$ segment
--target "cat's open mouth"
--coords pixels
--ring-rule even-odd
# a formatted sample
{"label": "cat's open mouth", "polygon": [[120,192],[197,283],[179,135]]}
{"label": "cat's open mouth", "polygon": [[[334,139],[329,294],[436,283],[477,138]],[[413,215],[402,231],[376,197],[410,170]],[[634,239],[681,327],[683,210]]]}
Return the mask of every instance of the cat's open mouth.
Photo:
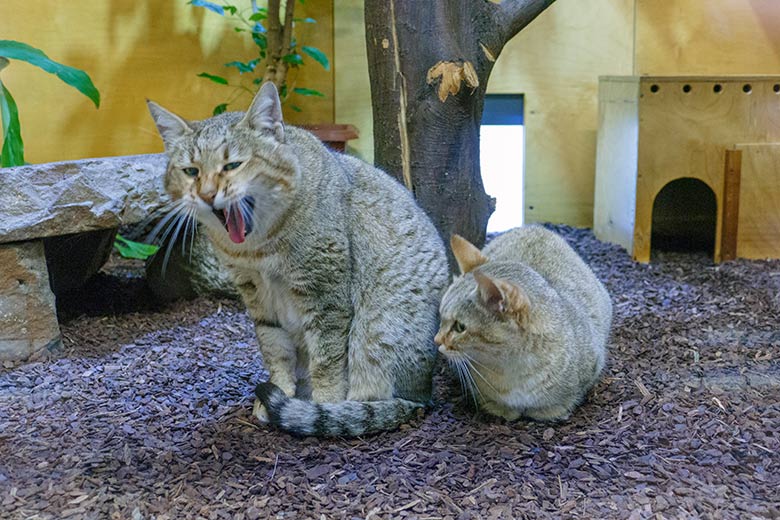
{"label": "cat's open mouth", "polygon": [[227,208],[221,209],[213,209],[213,213],[219,220],[225,228],[228,233],[230,239],[235,243],[239,244],[244,242],[247,235],[251,233],[253,229],[254,198],[249,195],[236,203],[230,204]]}

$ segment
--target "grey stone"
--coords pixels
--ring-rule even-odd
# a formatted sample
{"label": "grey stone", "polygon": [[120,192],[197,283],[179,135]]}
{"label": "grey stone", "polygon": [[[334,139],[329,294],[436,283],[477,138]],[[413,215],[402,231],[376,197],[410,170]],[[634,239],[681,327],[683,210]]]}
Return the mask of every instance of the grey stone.
{"label": "grey stone", "polygon": [[0,245],[0,325],[0,361],[26,360],[48,349],[57,348],[60,344],[60,333],[56,318],[54,296],[50,289],[43,244],[41,241]]}
{"label": "grey stone", "polygon": [[3,188],[0,192],[0,243],[13,242],[104,229],[116,228],[121,225],[141,222],[170,199],[164,192],[162,181],[167,159],[163,154],[152,154],[41,164],[2,169]]}

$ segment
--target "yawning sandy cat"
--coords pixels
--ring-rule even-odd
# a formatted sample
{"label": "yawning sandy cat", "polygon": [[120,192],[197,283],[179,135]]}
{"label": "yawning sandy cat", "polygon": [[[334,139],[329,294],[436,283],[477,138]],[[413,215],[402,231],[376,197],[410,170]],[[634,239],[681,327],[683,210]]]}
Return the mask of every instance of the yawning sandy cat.
{"label": "yawning sandy cat", "polygon": [[358,435],[397,426],[430,400],[436,347],[432,341],[438,321],[437,307],[448,278],[444,247],[433,225],[414,201],[410,193],[389,176],[356,158],[331,152],[313,134],[283,124],[281,106],[276,88],[271,83],[262,86],[247,113],[225,113],[203,121],[186,121],[150,101],[149,108],[164,141],[169,164],[164,184],[182,213],[192,214],[201,222],[236,285],[256,325],[256,334],[271,381],[257,386],[256,416],[293,433],[320,435]]}
{"label": "yawning sandy cat", "polygon": [[527,226],[507,232],[490,242],[482,252],[461,237],[454,236],[451,245],[462,274],[447,290],[440,306],[441,326],[436,338],[440,351],[451,364],[484,411],[511,420],[524,416],[539,420],[565,420],[598,379],[604,365],[612,312],[609,295],[590,269],[562,238],[550,231],[538,226]]}

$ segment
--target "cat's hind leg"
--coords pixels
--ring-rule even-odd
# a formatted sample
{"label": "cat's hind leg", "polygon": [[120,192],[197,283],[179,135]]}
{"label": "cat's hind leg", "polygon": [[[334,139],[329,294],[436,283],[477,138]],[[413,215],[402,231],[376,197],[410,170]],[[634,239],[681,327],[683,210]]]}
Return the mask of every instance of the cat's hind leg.
{"label": "cat's hind leg", "polygon": [[311,387],[311,399],[317,403],[336,402],[344,401],[347,394],[347,379],[346,372],[347,368],[346,353],[346,333],[336,327],[326,330],[309,329],[304,335],[309,361],[309,379]]}
{"label": "cat's hind leg", "polygon": [[390,327],[381,317],[375,317],[355,316],[350,332],[349,349],[349,391],[346,399],[353,401],[372,401],[392,398],[394,393],[394,378],[397,374],[398,346],[392,343],[398,338],[391,338],[389,333],[382,327]]}

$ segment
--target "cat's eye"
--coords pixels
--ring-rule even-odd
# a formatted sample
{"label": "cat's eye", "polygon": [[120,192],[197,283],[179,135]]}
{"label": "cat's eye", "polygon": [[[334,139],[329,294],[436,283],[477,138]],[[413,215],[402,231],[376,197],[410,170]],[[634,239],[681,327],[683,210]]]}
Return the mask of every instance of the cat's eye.
{"label": "cat's eye", "polygon": [[199,173],[199,169],[195,167],[187,167],[182,169],[183,172],[187,175],[191,177],[197,177]]}
{"label": "cat's eye", "polygon": [[242,162],[230,162],[232,163],[228,163],[223,167],[223,171],[230,171],[235,169],[241,166]]}
{"label": "cat's eye", "polygon": [[465,331],[466,330],[466,326],[462,323],[458,321],[455,321],[452,326],[452,330],[457,333],[461,333]]}

